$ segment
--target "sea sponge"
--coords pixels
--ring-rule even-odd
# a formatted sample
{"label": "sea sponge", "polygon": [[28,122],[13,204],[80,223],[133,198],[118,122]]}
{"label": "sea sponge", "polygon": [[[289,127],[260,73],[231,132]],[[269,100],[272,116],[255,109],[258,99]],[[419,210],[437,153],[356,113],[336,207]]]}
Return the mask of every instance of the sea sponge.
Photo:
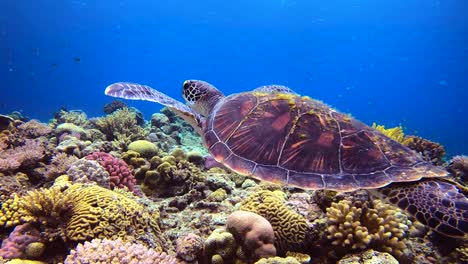
{"label": "sea sponge", "polygon": [[237,248],[236,240],[232,234],[221,228],[215,229],[205,241],[205,250],[204,255],[206,262],[210,263],[217,264],[231,263],[235,256]]}
{"label": "sea sponge", "polygon": [[136,140],[138,141],[134,141],[128,145],[128,150],[134,151],[138,153],[143,157],[146,158],[150,158],[157,155],[159,151],[159,150],[155,144],[149,141],[145,140]]}
{"label": "sea sponge", "polygon": [[444,164],[444,157],[446,153],[444,147],[440,144],[420,137],[414,136],[408,136],[405,138],[411,139],[411,142],[407,146],[411,149],[421,154],[425,160],[434,164],[435,165],[440,165]]}
{"label": "sea sponge", "polygon": [[204,248],[204,240],[199,236],[193,233],[188,233],[177,238],[176,243],[176,252],[178,257],[186,261],[191,262],[197,259],[202,255]]}
{"label": "sea sponge", "polygon": [[361,208],[355,207],[349,200],[342,200],[337,203],[332,203],[331,207],[327,208],[327,215],[329,223],[328,232],[328,239],[332,240],[332,245],[336,245],[345,248],[355,250],[371,247],[375,249],[391,253],[397,256],[403,256],[403,251],[406,247],[406,238],[408,234],[408,230],[411,223],[406,216],[402,213],[400,209],[393,207],[378,200],[373,200],[373,208]]}
{"label": "sea sponge", "polygon": [[288,209],[278,197],[277,195],[270,191],[263,190],[254,193],[247,197],[240,205],[239,210],[248,211],[261,215],[270,222],[273,228],[275,236],[275,247],[280,252],[284,252],[290,250],[294,251],[303,246],[306,241],[309,231],[309,227],[305,218],[295,212]]}
{"label": "sea sponge", "polygon": [[79,241],[94,238],[111,238],[124,237],[130,240],[140,240],[147,242],[152,240],[155,245],[160,247],[165,244],[164,238],[162,238],[158,223],[159,219],[159,211],[147,209],[136,201],[136,197],[127,192],[126,194],[117,193],[99,186],[85,186],[81,184],[67,182],[60,178],[51,188],[31,191],[22,197],[14,196],[3,204],[0,213],[0,224],[7,226],[13,226],[21,223],[37,223],[47,230],[47,235],[53,240],[59,237],[65,241]]}
{"label": "sea sponge", "polygon": [[127,242],[123,241],[120,237],[115,240],[103,239],[95,239],[80,244],[73,250],[72,250],[65,260],[64,264],[87,263],[93,263],[100,264],[111,263],[132,264],[136,263],[151,264],[155,263],[166,264],[177,264],[176,260],[174,257],[163,252],[158,252],[142,244]]}
{"label": "sea sponge", "polygon": [[244,211],[235,211],[228,216],[226,225],[228,231],[232,233],[236,239],[237,243],[242,246],[242,250],[246,253],[248,260],[257,260],[261,258],[276,257],[276,249],[274,245],[275,238],[273,229],[270,223],[263,217],[255,213]]}

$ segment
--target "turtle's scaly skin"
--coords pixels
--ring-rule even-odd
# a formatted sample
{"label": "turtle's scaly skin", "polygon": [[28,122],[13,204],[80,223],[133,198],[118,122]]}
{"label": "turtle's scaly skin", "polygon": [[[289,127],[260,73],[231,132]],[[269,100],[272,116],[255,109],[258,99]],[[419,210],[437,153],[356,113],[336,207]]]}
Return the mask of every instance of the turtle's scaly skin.
{"label": "turtle's scaly skin", "polygon": [[205,144],[216,159],[238,173],[255,177],[264,180],[291,185],[306,189],[326,189],[340,191],[352,191],[358,189],[372,189],[382,187],[393,182],[405,182],[416,181],[424,177],[439,177],[446,176],[447,172],[429,164],[408,148],[390,139],[374,129],[320,102],[309,98],[287,93],[246,92],[229,96],[216,106],[208,118],[204,133]]}

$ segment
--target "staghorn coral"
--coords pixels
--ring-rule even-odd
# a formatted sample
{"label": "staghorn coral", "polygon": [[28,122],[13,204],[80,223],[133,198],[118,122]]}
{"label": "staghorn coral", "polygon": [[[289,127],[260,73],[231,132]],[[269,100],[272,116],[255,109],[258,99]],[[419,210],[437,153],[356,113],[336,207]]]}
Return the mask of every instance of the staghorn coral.
{"label": "staghorn coral", "polygon": [[186,261],[191,262],[197,259],[202,255],[204,248],[204,240],[199,236],[193,233],[189,233],[184,235],[177,238],[176,243],[176,252],[178,257]]}
{"label": "staghorn coral", "polygon": [[464,183],[468,183],[468,156],[462,155],[461,155],[453,157],[450,161],[448,167],[447,165],[447,170],[453,174],[457,179],[458,180]]}
{"label": "staghorn coral", "polygon": [[124,237],[130,240],[141,240],[147,243],[151,243],[156,247],[161,247],[165,242],[161,236],[158,223],[159,219],[159,211],[147,209],[136,201],[136,197],[127,192],[123,194],[114,192],[96,185],[86,186],[79,184],[73,184],[60,177],[51,188],[32,191],[21,197],[15,195],[4,203],[0,212],[0,224],[7,227],[16,225],[20,223],[36,223],[46,230],[50,240],[60,238],[66,241],[79,241],[94,238],[111,238]]}
{"label": "staghorn coral", "polygon": [[424,159],[425,160],[434,164],[435,165],[441,165],[445,162],[443,159],[446,153],[444,147],[440,144],[420,137],[414,136],[409,136],[405,137],[412,140],[407,146],[411,149],[421,154]]}
{"label": "staghorn coral", "polygon": [[205,241],[205,247],[204,258],[207,263],[218,264],[232,263],[235,257],[237,249],[237,245],[234,236],[230,233],[221,228],[215,229]]}
{"label": "staghorn coral", "polygon": [[40,231],[35,228],[32,224],[28,223],[16,226],[14,230],[10,233],[9,237],[2,242],[2,246],[0,249],[0,256],[6,259],[23,258],[38,258],[44,253],[45,246],[40,236]]}
{"label": "staghorn coral", "polygon": [[242,248],[242,250],[249,261],[255,261],[261,258],[276,257],[276,249],[274,245],[275,237],[272,225],[263,217],[255,213],[244,211],[235,211],[228,216],[226,226],[227,226],[227,230],[233,234],[237,242]]}
{"label": "staghorn coral", "polygon": [[113,141],[114,146],[124,148],[133,141],[145,138],[147,136],[147,132],[141,127],[137,123],[137,117],[136,113],[128,108],[125,108],[118,110],[111,114],[104,117],[98,118],[95,122],[96,127],[103,133],[105,134],[108,141]]}
{"label": "staghorn coral", "polygon": [[328,232],[328,239],[332,240],[332,245],[340,246],[344,248],[350,248],[354,250],[363,249],[370,247],[394,254],[396,256],[403,256],[403,251],[406,247],[405,241],[409,227],[411,223],[405,215],[398,209],[384,203],[379,200],[373,200],[373,208],[361,208],[355,207],[349,200],[342,200],[337,203],[332,203],[331,207],[327,208],[327,215],[329,223]]}
{"label": "staghorn coral", "polygon": [[89,160],[96,160],[102,167],[106,169],[110,176],[110,183],[111,189],[127,187],[129,190],[133,191],[136,183],[136,179],[135,179],[131,170],[128,166],[123,160],[116,158],[111,155],[107,153],[101,152],[95,152],[85,157],[85,158]]}
{"label": "staghorn coral", "polygon": [[92,263],[101,264],[110,263],[133,264],[141,263],[146,264],[160,263],[161,264],[177,264],[176,260],[174,257],[163,252],[158,252],[141,244],[126,242],[119,238],[115,240],[103,239],[95,239],[80,244],[73,250],[72,250],[65,260],[64,264],[87,263]]}
{"label": "staghorn coral", "polygon": [[275,247],[280,252],[284,252],[290,250],[295,250],[303,246],[307,239],[309,231],[309,227],[305,218],[298,214],[288,209],[278,197],[273,192],[264,190],[262,191],[257,191],[246,198],[240,205],[239,210],[252,212],[260,215],[267,219],[272,225],[275,235]]}
{"label": "staghorn coral", "polygon": [[391,128],[385,128],[385,126],[381,125],[376,125],[378,124],[374,123],[373,122],[372,127],[373,128],[390,138],[402,144],[407,145],[411,143],[412,139],[412,138],[405,137],[402,126],[399,126]]}
{"label": "staghorn coral", "polygon": [[79,159],[71,164],[66,172],[72,181],[78,183],[95,183],[102,187],[107,188],[105,189],[110,189],[110,177],[108,172],[95,160]]}

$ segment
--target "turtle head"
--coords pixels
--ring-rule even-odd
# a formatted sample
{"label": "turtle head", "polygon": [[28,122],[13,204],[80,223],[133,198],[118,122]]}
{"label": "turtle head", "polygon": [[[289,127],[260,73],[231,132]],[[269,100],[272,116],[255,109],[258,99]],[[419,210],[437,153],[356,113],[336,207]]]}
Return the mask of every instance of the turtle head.
{"label": "turtle head", "polygon": [[182,93],[183,97],[186,101],[187,106],[188,106],[194,111],[198,113],[203,116],[207,117],[211,112],[214,107],[219,100],[225,96],[222,93],[212,85],[206,82],[198,80],[188,80],[183,83],[183,89]]}

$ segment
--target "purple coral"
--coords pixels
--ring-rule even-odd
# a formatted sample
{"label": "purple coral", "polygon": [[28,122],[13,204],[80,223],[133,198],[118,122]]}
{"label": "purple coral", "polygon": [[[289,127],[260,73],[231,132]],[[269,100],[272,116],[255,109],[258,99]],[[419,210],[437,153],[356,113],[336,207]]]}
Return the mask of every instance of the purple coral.
{"label": "purple coral", "polygon": [[133,264],[141,263],[146,264],[158,263],[161,264],[175,264],[177,263],[175,258],[163,252],[157,252],[141,244],[125,242],[118,238],[117,240],[99,239],[94,239],[90,242],[86,242],[83,244],[79,244],[67,257],[64,263],[66,264],[83,263],[110,263]]}
{"label": "purple coral", "polygon": [[110,176],[110,185],[112,190],[116,187],[121,188],[125,186],[131,191],[134,191],[136,182],[136,180],[129,166],[123,160],[116,158],[111,155],[107,153],[101,152],[95,152],[85,157],[89,160],[96,160],[102,167],[106,169]]}
{"label": "purple coral", "polygon": [[25,139],[24,144],[15,148],[5,149],[0,152],[0,171],[8,171],[15,170],[22,166],[30,166],[34,164],[44,158],[45,154],[45,148],[42,143],[38,140],[29,139]]}
{"label": "purple coral", "polygon": [[[29,252],[31,247],[29,247],[35,243],[39,243],[43,245],[40,236],[40,232],[29,223],[24,224],[16,226],[14,230],[10,234],[8,238],[4,240],[0,249],[0,257],[7,259],[22,258],[26,258],[37,257],[42,254],[43,248],[44,247],[39,246],[35,246],[36,250],[32,250],[34,253]],[[38,250],[40,247],[42,250]],[[36,256],[30,256],[34,254]]]}

